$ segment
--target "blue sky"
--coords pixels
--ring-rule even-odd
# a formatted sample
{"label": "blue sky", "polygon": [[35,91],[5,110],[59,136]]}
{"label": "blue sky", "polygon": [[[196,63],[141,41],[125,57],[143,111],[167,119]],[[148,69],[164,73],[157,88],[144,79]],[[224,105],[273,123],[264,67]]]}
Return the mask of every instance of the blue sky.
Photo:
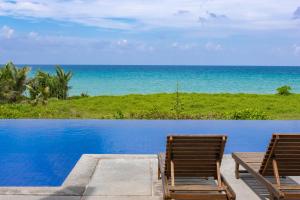
{"label": "blue sky", "polygon": [[300,65],[300,1],[292,0],[279,1],[275,0],[253,0],[249,1],[237,0],[83,0],[0,0],[0,64],[11,60],[17,63],[28,64],[157,64],[244,65]]}

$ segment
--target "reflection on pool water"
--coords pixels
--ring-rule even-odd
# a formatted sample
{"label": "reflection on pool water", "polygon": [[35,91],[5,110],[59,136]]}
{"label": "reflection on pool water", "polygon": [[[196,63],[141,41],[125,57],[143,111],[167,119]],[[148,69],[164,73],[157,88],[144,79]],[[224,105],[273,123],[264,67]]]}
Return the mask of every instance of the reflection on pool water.
{"label": "reflection on pool water", "polygon": [[283,133],[291,133],[300,132],[300,121],[200,121],[196,120],[180,121],[164,121],[124,120],[120,121],[116,120],[0,120],[0,186],[56,186],[61,185],[64,180],[82,154],[90,153],[109,154],[154,154],[165,150],[165,145],[166,135],[174,133],[183,134],[227,134],[229,138],[226,147],[226,153],[230,153],[236,151],[264,151],[272,133],[278,132]]}

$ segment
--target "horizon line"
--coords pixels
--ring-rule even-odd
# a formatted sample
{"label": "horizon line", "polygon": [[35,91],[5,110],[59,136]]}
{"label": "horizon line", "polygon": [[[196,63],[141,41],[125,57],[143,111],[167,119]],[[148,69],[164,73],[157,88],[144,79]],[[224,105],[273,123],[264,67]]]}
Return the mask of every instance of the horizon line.
{"label": "horizon line", "polygon": [[[237,64],[226,64],[222,65],[218,64],[217,65],[211,64],[51,64],[53,63],[45,64],[34,64],[14,63],[13,61],[13,64],[17,65],[26,66],[30,66],[30,65],[34,66],[38,65],[43,66],[50,65],[57,66],[55,65],[66,66],[109,66],[150,66],[148,67],[155,66],[164,66],[168,67],[175,66],[173,67],[180,66],[195,66],[195,67],[199,66],[220,67],[259,67],[257,66],[264,67],[300,67],[300,65],[255,65]],[[3,66],[9,62],[5,63],[0,63],[0,67]]]}

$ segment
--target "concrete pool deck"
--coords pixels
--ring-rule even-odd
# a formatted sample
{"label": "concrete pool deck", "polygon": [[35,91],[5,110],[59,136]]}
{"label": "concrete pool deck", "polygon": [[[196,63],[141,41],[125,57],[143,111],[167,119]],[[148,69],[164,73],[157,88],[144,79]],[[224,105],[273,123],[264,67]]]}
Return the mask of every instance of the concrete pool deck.
{"label": "concrete pool deck", "polygon": [[[0,200],[162,200],[161,181],[157,179],[157,159],[156,155],[109,155],[85,154],[80,159],[64,182],[60,187],[0,187]],[[265,188],[249,175],[245,174],[238,181],[234,176],[234,162],[230,155],[225,155],[223,159],[222,168],[222,172],[230,184],[237,194],[237,200],[259,200],[268,199],[268,193]],[[282,181],[289,182],[295,182],[300,183],[300,176],[292,179],[288,178]]]}

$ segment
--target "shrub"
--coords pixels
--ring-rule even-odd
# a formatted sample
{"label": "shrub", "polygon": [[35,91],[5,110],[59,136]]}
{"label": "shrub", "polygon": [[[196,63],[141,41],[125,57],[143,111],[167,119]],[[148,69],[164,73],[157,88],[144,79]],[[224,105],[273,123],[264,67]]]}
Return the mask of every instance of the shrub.
{"label": "shrub", "polygon": [[114,114],[114,118],[117,119],[124,119],[125,117],[122,111],[120,110],[116,110],[118,111]]}
{"label": "shrub", "polygon": [[280,95],[287,96],[293,93],[291,93],[292,88],[290,86],[286,85],[283,86],[276,89],[277,90],[277,94]]}
{"label": "shrub", "polygon": [[156,105],[154,106],[149,110],[144,113],[141,114],[139,118],[142,119],[142,118],[149,119],[174,119],[175,115],[174,117],[172,113],[167,113],[160,111],[160,109]]}
{"label": "shrub", "polygon": [[174,119],[175,116],[171,113],[169,113],[161,112],[157,107],[156,105],[149,110],[147,110],[139,112],[131,112],[129,116],[130,118],[135,119]]}
{"label": "shrub", "polygon": [[83,92],[79,95],[82,97],[89,97],[89,94],[87,92]]}
{"label": "shrub", "polygon": [[231,112],[225,114],[225,118],[235,120],[264,120],[268,119],[268,116],[263,112],[259,110],[253,109],[246,109],[242,110],[238,110]]}

